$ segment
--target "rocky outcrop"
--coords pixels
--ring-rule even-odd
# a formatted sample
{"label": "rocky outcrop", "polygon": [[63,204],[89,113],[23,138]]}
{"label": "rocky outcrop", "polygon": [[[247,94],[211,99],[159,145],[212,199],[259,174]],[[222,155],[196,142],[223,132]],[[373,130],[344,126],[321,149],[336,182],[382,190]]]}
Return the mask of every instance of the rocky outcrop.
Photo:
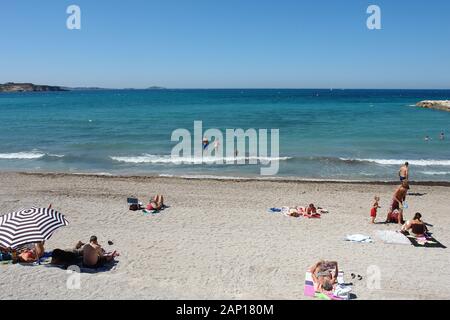
{"label": "rocky outcrop", "polygon": [[419,107],[431,109],[441,110],[450,112],[450,100],[425,100],[427,101],[422,101],[416,104]]}
{"label": "rocky outcrop", "polygon": [[37,85],[30,83],[16,83],[8,82],[10,83],[0,84],[0,92],[35,92],[56,91],[68,91],[58,86]]}

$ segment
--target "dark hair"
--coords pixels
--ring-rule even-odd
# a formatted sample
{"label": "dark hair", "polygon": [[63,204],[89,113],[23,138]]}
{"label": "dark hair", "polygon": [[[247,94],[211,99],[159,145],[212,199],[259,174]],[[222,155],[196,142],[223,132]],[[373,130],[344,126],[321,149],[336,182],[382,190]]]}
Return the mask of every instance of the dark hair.
{"label": "dark hair", "polygon": [[65,251],[60,249],[54,249],[52,253],[52,258],[50,263],[55,265],[59,265],[67,267],[68,266],[72,264],[76,264],[77,256],[75,253],[69,251]]}
{"label": "dark hair", "polygon": [[420,220],[422,216],[421,213],[417,212],[418,213],[415,213],[413,220]]}
{"label": "dark hair", "polygon": [[91,236],[90,238],[90,242],[96,242],[97,241],[97,237],[95,236]]}
{"label": "dark hair", "polygon": [[322,285],[322,288],[327,291],[331,291],[333,290],[333,286],[330,280],[325,280]]}
{"label": "dark hair", "polygon": [[51,256],[53,259],[57,259],[62,257],[64,253],[64,251],[60,249],[54,249]]}
{"label": "dark hair", "polygon": [[405,165],[408,166],[410,164],[407,162],[405,162]]}

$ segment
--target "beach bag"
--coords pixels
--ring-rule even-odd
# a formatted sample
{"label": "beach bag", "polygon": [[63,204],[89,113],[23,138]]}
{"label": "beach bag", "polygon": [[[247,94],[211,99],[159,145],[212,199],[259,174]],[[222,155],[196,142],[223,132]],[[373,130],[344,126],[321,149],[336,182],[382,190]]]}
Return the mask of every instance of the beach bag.
{"label": "beach bag", "polygon": [[350,299],[350,294],[352,290],[352,287],[341,284],[338,284],[334,290],[333,295],[341,299],[348,300]]}
{"label": "beach bag", "polygon": [[131,204],[129,207],[130,210],[135,211],[139,210],[139,205],[137,204]]}

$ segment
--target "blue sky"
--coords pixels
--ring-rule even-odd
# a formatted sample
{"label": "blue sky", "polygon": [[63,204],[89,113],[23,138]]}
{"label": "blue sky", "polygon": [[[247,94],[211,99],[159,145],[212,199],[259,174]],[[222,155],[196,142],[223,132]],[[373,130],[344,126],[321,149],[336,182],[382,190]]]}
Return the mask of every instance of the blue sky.
{"label": "blue sky", "polygon": [[[190,1],[108,0],[45,0],[35,1],[15,0],[0,2],[0,83],[10,81],[71,86],[130,87],[143,88],[153,85],[178,88],[450,88],[450,0],[421,1],[393,0],[319,0],[311,1],[289,0],[194,0]],[[66,9],[71,3],[81,7],[82,30],[67,30],[66,25]],[[368,30],[366,26],[367,8],[371,4],[379,5],[382,11],[382,30]]]}

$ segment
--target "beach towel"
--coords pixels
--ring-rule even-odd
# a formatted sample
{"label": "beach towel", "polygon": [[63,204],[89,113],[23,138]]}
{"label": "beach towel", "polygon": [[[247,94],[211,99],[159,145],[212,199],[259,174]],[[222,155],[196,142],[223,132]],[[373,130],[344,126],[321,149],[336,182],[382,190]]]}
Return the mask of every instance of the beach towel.
{"label": "beach towel", "polygon": [[325,300],[348,300],[350,296],[351,287],[345,285],[343,280],[344,274],[343,272],[339,272],[337,280],[338,284],[333,292],[327,293],[320,293],[315,291],[314,284],[311,272],[306,272],[305,277],[304,295],[307,296]]}
{"label": "beach towel", "polygon": [[[80,261],[79,263],[72,265],[78,267],[80,273],[88,273],[92,274],[102,272],[106,272],[111,270],[117,265],[118,261],[114,260],[112,261],[107,263],[100,267],[96,268],[90,268],[83,266],[82,262]],[[66,270],[72,266],[63,265],[47,264],[46,263],[45,267],[52,268],[56,268]]]}
{"label": "beach towel", "polygon": [[[51,258],[51,252],[44,252],[44,254],[39,260],[39,262],[17,262],[17,264],[24,266],[33,266],[50,264]],[[8,254],[2,254],[3,256],[1,260],[0,258],[0,265],[5,265],[14,264],[13,259],[12,261],[12,256]]]}
{"label": "beach towel", "polygon": [[445,249],[446,247],[434,238],[429,235],[427,235],[424,237],[417,237],[411,234],[407,231],[403,231],[402,233],[410,242],[413,246],[418,247],[437,248],[441,248]]}
{"label": "beach towel", "polygon": [[354,234],[352,235],[347,235],[345,239],[346,241],[364,243],[372,243],[374,242],[371,238],[370,236],[366,236],[361,234]]}
{"label": "beach towel", "polygon": [[309,216],[307,215],[302,216],[305,218],[311,219],[312,218],[321,218],[321,215],[319,214],[314,214]]}
{"label": "beach towel", "polygon": [[155,215],[159,213],[161,211],[159,210],[153,210],[143,209],[142,211],[144,215],[144,216],[151,215]]}
{"label": "beach towel", "polygon": [[396,244],[409,245],[411,244],[407,237],[401,233],[399,232],[387,230],[380,230],[376,231],[376,236],[384,242],[388,244]]}
{"label": "beach towel", "polygon": [[280,208],[269,208],[268,211],[268,213],[281,213],[282,211],[282,209]]}

